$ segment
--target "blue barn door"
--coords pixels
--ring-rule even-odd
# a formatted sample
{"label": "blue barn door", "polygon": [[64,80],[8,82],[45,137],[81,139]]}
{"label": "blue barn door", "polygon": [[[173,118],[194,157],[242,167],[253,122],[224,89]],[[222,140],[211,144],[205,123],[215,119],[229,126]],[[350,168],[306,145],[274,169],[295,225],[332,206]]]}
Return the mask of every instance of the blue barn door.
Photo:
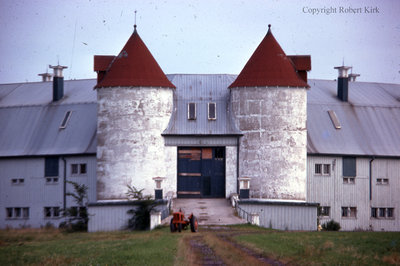
{"label": "blue barn door", "polygon": [[188,148],[178,148],[178,180],[177,184],[178,194],[178,198],[221,198],[225,197],[225,147],[203,148]]}

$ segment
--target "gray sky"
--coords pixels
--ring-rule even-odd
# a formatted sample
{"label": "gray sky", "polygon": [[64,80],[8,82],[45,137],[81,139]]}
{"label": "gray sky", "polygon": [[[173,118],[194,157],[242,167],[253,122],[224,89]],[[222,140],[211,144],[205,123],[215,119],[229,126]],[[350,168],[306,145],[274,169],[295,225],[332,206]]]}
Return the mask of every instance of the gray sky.
{"label": "gray sky", "polygon": [[[141,0],[119,1],[103,0],[0,0],[0,83],[29,82],[42,80],[36,74],[46,72],[48,65],[62,64],[69,67],[63,72],[66,79],[96,78],[93,68],[93,55],[117,55],[133,32],[134,10],[137,10],[137,28],[139,34],[165,73],[219,73],[238,74],[267,32],[268,24],[272,24],[272,32],[287,54],[311,54],[312,70],[309,74],[309,78],[328,79],[335,79],[338,72],[332,68],[342,64],[353,66],[353,72],[361,74],[359,81],[400,83],[400,1],[394,0],[350,0],[322,1],[260,0],[160,0],[147,1]],[[313,9],[321,12],[312,14]]]}

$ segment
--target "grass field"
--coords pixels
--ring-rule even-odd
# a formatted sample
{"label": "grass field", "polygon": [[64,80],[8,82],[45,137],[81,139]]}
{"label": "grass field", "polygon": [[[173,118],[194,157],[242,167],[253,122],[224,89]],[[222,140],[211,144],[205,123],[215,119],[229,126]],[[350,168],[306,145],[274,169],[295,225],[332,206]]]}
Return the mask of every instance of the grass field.
{"label": "grass field", "polygon": [[264,229],[246,225],[220,228],[200,228],[200,232],[194,234],[187,231],[171,234],[167,227],[145,232],[73,233],[63,233],[55,229],[42,229],[0,230],[0,265],[134,265],[189,265],[200,263],[204,257],[203,250],[213,253],[218,260],[230,265],[253,265],[254,253],[285,263],[302,265],[400,265],[400,233],[378,232],[286,232]]}
{"label": "grass field", "polygon": [[147,232],[122,232],[100,233],[61,233],[57,230],[31,230],[18,230],[0,231],[0,265],[27,265],[31,264],[38,265],[57,265],[64,264],[97,265],[173,265],[174,262],[179,235],[175,234],[170,234],[166,229]]}
{"label": "grass field", "polygon": [[248,234],[235,236],[235,240],[270,257],[283,262],[291,264],[310,265],[380,265],[385,264],[400,265],[400,232],[318,232],[289,232],[270,231],[269,233],[259,234]]}

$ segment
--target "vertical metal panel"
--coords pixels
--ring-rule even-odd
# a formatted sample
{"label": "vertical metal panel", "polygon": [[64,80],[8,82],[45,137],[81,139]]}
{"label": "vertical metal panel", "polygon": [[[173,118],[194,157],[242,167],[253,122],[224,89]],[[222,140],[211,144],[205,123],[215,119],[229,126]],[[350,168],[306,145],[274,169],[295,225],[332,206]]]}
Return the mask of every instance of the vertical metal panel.
{"label": "vertical metal panel", "polygon": [[[64,165],[61,159],[59,159],[58,182],[46,182],[45,175],[45,159],[44,158],[24,158],[2,159],[0,161],[0,228],[4,228],[8,226],[16,227],[27,226],[37,228],[45,225],[49,223],[58,228],[59,223],[64,219],[60,218],[44,218],[44,207],[63,207],[63,181]],[[70,173],[67,166],[67,179],[88,185],[89,189],[88,191],[89,201],[96,201],[96,156],[83,156],[81,157],[74,157],[66,158],[68,164],[70,161],[75,162],[87,162],[87,175],[79,178],[68,178]],[[6,219],[5,207],[30,207],[30,212],[29,219],[21,220]],[[14,178],[24,178],[24,184],[13,185],[11,181]],[[70,198],[66,207],[76,205]]]}
{"label": "vertical metal panel", "polygon": [[128,221],[131,217],[127,212],[131,209],[133,209],[133,206],[129,206],[125,205],[126,206],[89,206],[89,212],[90,217],[88,227],[89,232],[105,231],[109,231],[122,230],[127,229]]}
{"label": "vertical metal panel", "polygon": [[260,226],[268,228],[283,230],[304,230],[313,231],[317,230],[317,206],[308,206],[292,205],[275,203],[273,204],[266,203],[264,204],[260,202],[256,204],[250,204],[241,202],[239,206],[245,211],[250,214],[256,213],[259,214],[260,222]]}
{"label": "vertical metal panel", "polygon": [[219,137],[201,136],[197,137],[179,136],[168,136],[164,138],[166,147],[167,146],[210,146],[208,147],[217,146],[236,146],[237,144],[237,137]]}
{"label": "vertical metal panel", "polygon": [[[339,222],[343,230],[349,231],[353,230],[400,231],[400,225],[399,218],[400,201],[398,197],[400,174],[400,159],[374,159],[372,162],[372,201],[369,200],[369,183],[370,181],[369,170],[371,158],[356,158],[356,175],[354,184],[347,184],[343,182],[343,170],[341,157],[319,156],[309,156],[307,160],[307,175],[308,179],[307,184],[307,200],[313,202],[318,202],[322,206],[331,206],[331,212],[329,217],[321,217],[321,224],[333,219]],[[379,219],[371,218],[371,207],[375,207],[394,208],[394,219]],[[330,163],[335,166],[332,167],[331,176],[319,176],[314,174],[314,167],[315,163]],[[357,218],[342,217],[341,210],[342,207],[357,207]],[[388,185],[380,185],[375,182],[378,177],[386,177],[390,180]]]}
{"label": "vertical metal panel", "polygon": [[[128,220],[133,216],[127,212],[138,207],[127,202],[122,201],[116,202],[110,201],[108,202],[102,202],[94,204],[89,205],[88,213],[90,217],[88,225],[88,232],[108,231],[112,231],[121,230],[127,229],[128,224]],[[160,211],[162,214],[162,219],[165,218],[168,211],[168,204],[164,203],[156,206],[155,211]]]}

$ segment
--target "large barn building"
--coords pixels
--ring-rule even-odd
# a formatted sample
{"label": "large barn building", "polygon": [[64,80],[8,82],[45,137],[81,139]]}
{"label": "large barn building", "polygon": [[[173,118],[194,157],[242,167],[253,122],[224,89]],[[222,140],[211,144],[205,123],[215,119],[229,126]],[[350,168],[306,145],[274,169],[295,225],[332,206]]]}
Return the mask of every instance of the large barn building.
{"label": "large barn building", "polygon": [[[307,80],[307,71],[311,70],[311,56],[292,56],[286,55],[269,28],[267,33],[239,75],[215,74],[175,74],[165,75],[138,34],[135,26],[134,32],[117,56],[94,56],[94,69],[98,74],[97,80],[62,80],[62,66],[54,66],[53,80],[38,83],[0,84],[0,227],[38,227],[50,224],[57,226],[62,220],[59,210],[75,205],[65,194],[72,189],[66,180],[88,184],[91,219],[91,231],[106,229],[98,225],[107,217],[118,220],[118,210],[126,201],[127,185],[133,185],[158,199],[189,198],[228,198],[238,194],[241,208],[259,215],[262,226],[284,229],[316,230],[318,203],[318,217],[322,223],[332,219],[339,222],[344,230],[400,230],[399,214],[400,202],[400,94],[400,85],[354,81],[356,75],[347,73],[349,68],[341,65],[337,80]],[[119,221],[106,230],[120,229]]]}

